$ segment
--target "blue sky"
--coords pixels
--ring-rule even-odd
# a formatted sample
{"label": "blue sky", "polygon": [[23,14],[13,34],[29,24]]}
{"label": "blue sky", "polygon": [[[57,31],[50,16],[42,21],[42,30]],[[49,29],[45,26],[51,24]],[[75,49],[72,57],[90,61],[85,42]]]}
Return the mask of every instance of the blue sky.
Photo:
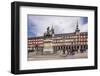
{"label": "blue sky", "polygon": [[28,37],[30,37],[43,36],[44,32],[46,32],[46,29],[48,26],[51,27],[53,26],[55,30],[56,35],[57,34],[62,33],[67,33],[74,32],[76,27],[77,21],[78,21],[80,31],[83,32],[87,32],[88,30],[88,17],[80,17],[70,16],[72,17],[68,16],[51,16],[37,15],[28,15]]}

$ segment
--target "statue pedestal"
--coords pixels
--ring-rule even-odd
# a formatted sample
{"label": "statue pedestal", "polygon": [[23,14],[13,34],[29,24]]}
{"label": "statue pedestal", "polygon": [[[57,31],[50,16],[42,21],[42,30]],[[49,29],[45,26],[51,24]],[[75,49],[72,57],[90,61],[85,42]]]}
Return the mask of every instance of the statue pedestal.
{"label": "statue pedestal", "polygon": [[47,55],[52,54],[53,54],[54,50],[53,52],[53,48],[52,39],[50,38],[46,38],[48,39],[44,39],[44,43],[43,54],[49,54]]}

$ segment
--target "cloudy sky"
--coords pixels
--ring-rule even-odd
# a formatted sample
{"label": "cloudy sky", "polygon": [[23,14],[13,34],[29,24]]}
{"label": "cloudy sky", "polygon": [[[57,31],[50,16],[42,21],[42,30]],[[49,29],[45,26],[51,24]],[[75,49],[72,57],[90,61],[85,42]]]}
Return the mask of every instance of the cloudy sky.
{"label": "cloudy sky", "polygon": [[70,33],[75,31],[77,22],[78,22],[80,31],[83,32],[87,32],[88,30],[88,17],[82,17],[68,16],[50,16],[36,15],[28,15],[28,37],[30,37],[43,36],[44,32],[46,32],[46,29],[49,25],[50,29],[53,25],[56,34],[65,33]]}

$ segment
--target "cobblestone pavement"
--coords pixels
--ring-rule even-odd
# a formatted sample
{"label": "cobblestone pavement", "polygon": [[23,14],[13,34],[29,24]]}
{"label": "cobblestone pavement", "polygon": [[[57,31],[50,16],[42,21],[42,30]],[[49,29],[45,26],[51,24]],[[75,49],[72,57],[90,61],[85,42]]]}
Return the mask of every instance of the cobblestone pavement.
{"label": "cobblestone pavement", "polygon": [[83,58],[81,59],[86,58],[88,58],[88,53],[86,52],[82,53],[77,53],[73,55],[68,55],[64,54],[60,55],[56,54],[48,55],[34,55],[33,53],[29,53],[28,57],[28,61],[32,61],[36,60],[34,61],[39,60],[49,60],[62,59],[78,59]]}

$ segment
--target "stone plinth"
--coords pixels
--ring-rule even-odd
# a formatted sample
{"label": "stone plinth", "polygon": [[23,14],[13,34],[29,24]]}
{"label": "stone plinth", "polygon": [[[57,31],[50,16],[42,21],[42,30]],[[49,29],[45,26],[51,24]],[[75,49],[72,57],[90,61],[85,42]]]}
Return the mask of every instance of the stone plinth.
{"label": "stone plinth", "polygon": [[46,54],[53,54],[54,51],[53,50],[52,39],[50,38],[46,38],[48,39],[44,39],[44,44],[43,53]]}

